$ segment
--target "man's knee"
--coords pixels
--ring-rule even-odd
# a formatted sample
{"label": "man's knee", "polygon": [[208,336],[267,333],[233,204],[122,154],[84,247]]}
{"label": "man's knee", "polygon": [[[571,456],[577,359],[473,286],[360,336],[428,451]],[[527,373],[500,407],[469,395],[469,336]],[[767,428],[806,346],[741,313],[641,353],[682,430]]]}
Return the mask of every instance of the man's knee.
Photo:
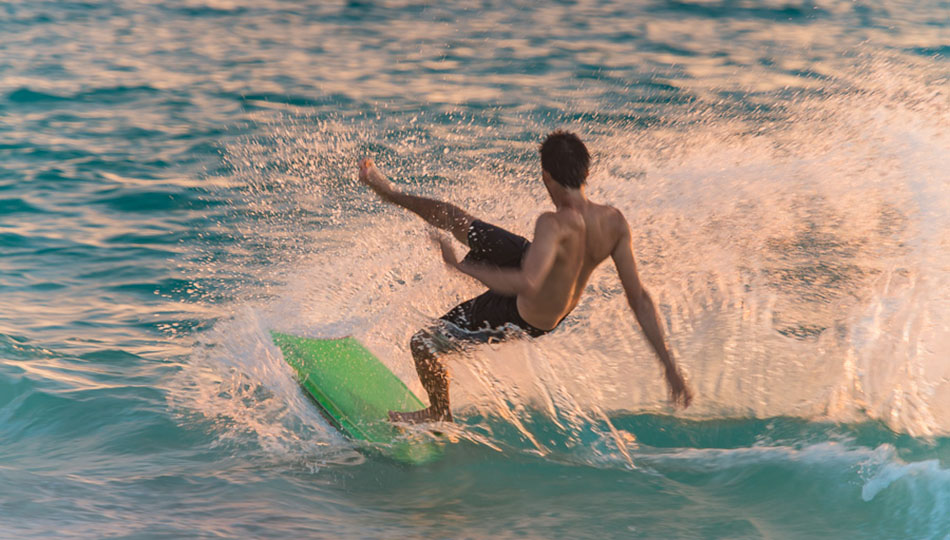
{"label": "man's knee", "polygon": [[435,350],[431,334],[424,330],[415,334],[410,341],[410,345],[416,369],[424,386],[431,383],[436,380],[444,378],[445,372],[444,367],[439,360]]}
{"label": "man's knee", "polygon": [[424,359],[432,359],[435,355],[434,346],[430,332],[426,330],[420,330],[414,334],[410,340],[410,349],[414,359],[416,360],[417,364]]}

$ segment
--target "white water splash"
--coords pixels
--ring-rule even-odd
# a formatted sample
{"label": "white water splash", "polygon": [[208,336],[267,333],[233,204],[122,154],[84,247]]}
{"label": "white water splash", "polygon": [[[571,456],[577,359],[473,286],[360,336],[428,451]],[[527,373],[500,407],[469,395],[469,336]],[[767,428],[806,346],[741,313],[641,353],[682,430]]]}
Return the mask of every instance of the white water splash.
{"label": "white water splash", "polygon": [[[896,430],[916,435],[950,434],[950,378],[944,353],[950,340],[948,261],[950,201],[944,95],[925,84],[911,101],[907,89],[884,91],[869,75],[864,90],[788,103],[790,123],[753,123],[701,114],[673,127],[632,132],[619,125],[587,138],[597,157],[589,191],[593,199],[618,205],[631,223],[643,280],[659,305],[675,353],[697,392],[692,408],[673,412],[654,355],[637,329],[609,261],[594,274],[582,303],[557,331],[536,341],[507,343],[447,359],[453,378],[453,406],[503,418],[518,427],[525,406],[544,411],[568,435],[615,411],[674,413],[691,418],[792,416],[843,421],[879,418]],[[532,144],[505,142],[503,134],[468,125],[453,132],[440,129],[373,148],[394,125],[327,123],[314,127],[281,123],[274,144],[240,147],[234,153],[253,166],[244,171],[252,181],[247,197],[266,219],[247,238],[268,240],[282,252],[266,274],[279,284],[266,288],[266,300],[250,308],[275,329],[313,336],[356,335],[421,396],[408,348],[409,337],[421,326],[482,289],[474,281],[445,271],[416,217],[378,204],[354,179],[356,157],[376,151],[382,169],[411,191],[455,201],[482,217],[524,235],[538,212],[547,208]],[[299,182],[280,183],[261,162],[287,163]],[[453,144],[467,148],[473,137],[483,137],[489,158],[473,150],[432,154]],[[539,454],[547,447],[523,426],[518,428]],[[313,209],[310,228],[300,221],[299,208]],[[239,325],[219,334],[223,341],[238,339]],[[627,437],[614,433],[617,450],[625,448]],[[514,149],[508,156],[493,150],[506,145]],[[547,127],[522,120],[540,134]]]}

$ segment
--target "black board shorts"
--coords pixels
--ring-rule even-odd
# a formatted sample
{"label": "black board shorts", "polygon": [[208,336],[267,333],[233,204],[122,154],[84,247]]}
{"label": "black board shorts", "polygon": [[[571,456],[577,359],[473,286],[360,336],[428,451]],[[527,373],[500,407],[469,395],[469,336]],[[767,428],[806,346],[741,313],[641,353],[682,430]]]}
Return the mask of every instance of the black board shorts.
{"label": "black board shorts", "polygon": [[[526,322],[520,315],[517,308],[516,296],[506,296],[490,290],[460,304],[439,318],[456,326],[459,332],[449,327],[449,338],[459,341],[478,342],[499,341],[504,339],[514,331],[520,331],[532,337],[537,337],[550,332],[535,327]],[[468,232],[469,253],[465,256],[464,261],[495,265],[507,268],[520,268],[524,256],[530,244],[528,240],[494,225],[476,219],[471,225]]]}

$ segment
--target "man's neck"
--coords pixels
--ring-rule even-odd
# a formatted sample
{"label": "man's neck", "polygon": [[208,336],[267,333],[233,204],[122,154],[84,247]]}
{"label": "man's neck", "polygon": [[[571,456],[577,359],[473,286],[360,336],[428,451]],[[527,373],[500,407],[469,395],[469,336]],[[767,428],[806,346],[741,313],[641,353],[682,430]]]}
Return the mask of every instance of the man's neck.
{"label": "man's neck", "polygon": [[552,194],[552,200],[558,210],[567,209],[569,208],[578,210],[582,208],[586,205],[587,201],[583,188],[577,189],[562,188],[556,193]]}

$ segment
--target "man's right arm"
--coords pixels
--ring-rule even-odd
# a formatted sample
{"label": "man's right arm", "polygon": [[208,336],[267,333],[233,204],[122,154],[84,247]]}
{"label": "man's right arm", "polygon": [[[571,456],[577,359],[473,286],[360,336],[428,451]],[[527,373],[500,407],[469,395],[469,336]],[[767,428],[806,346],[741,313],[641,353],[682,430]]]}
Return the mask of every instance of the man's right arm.
{"label": "man's right arm", "polygon": [[658,314],[651,298],[640,281],[633,253],[629,224],[618,210],[615,225],[618,236],[617,243],[611,254],[629,304],[650,344],[651,344],[664,368],[664,373],[671,391],[674,402],[682,403],[684,407],[688,407],[692,399],[692,393],[686,384],[667,348]]}

